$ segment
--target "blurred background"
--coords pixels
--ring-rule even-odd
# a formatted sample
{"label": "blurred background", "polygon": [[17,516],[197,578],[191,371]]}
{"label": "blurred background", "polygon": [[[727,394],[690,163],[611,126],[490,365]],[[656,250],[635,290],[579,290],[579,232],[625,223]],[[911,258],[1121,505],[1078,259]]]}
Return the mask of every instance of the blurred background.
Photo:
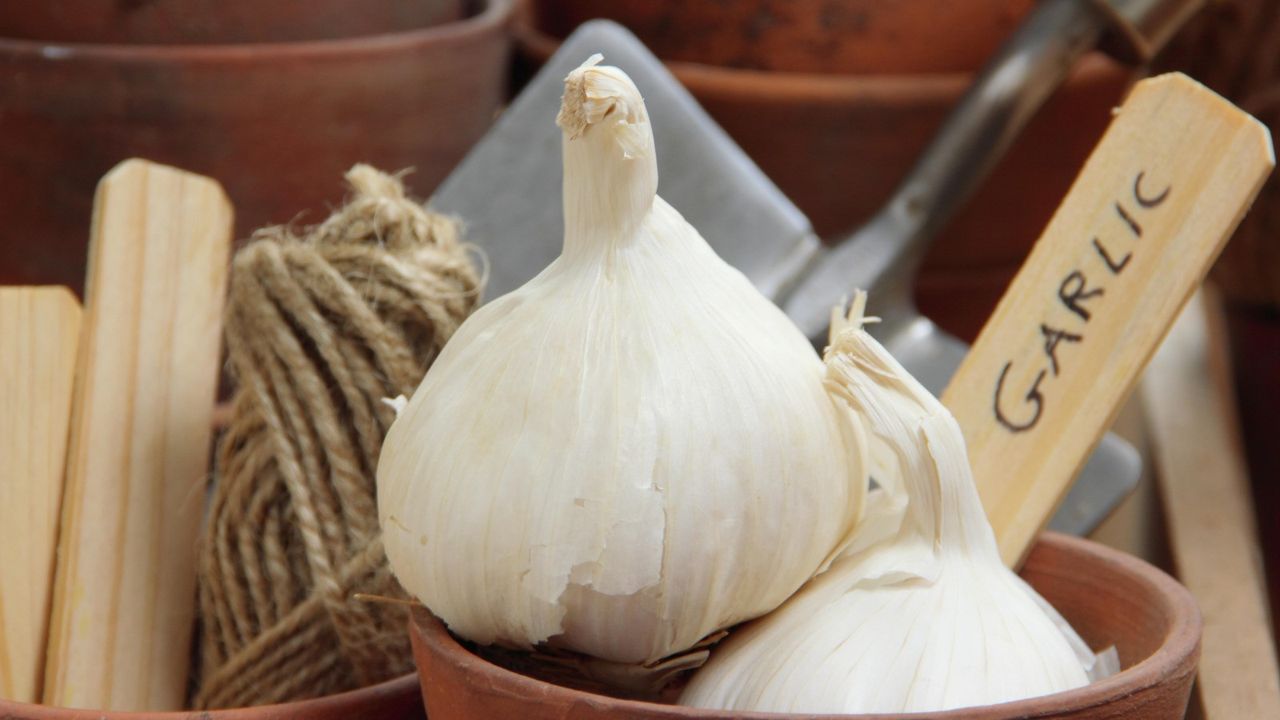
{"label": "blurred background", "polygon": [[[1034,0],[613,0],[47,0],[0,3],[0,190],[0,284],[66,284],[81,293],[93,192],[98,179],[119,161],[136,155],[209,175],[223,182],[236,208],[239,239],[263,224],[320,221],[343,199],[339,177],[357,161],[390,170],[413,168],[407,184],[427,198],[566,35],[587,19],[606,16],[634,31],[810,220],[823,239],[836,240],[856,228],[885,201],[979,69],[1034,4]],[[1131,82],[1145,75],[1177,68],[1200,80],[1276,129],[1280,127],[1280,3],[1270,0],[1213,0],[1153,62],[1134,67],[1099,51],[1089,53],[932,247],[915,287],[920,308],[953,334],[972,340],[1071,183]],[[1223,301],[1238,417],[1273,603],[1280,589],[1280,385],[1280,184],[1273,177],[1218,263],[1212,277]],[[1147,488],[1100,531],[1113,543],[1168,564],[1155,491]]]}

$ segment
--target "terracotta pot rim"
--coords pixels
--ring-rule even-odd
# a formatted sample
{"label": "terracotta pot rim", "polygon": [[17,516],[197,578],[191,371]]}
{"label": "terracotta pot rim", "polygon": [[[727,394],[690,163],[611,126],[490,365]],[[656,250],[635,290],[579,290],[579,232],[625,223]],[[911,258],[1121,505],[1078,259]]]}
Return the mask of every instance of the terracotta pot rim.
{"label": "terracotta pot rim", "polygon": [[305,41],[222,44],[131,44],[56,42],[31,39],[0,38],[0,53],[11,55],[42,56],[51,61],[89,60],[124,62],[217,62],[254,61],[264,56],[274,59],[306,59],[315,57],[366,53],[370,51],[395,51],[438,42],[446,42],[484,35],[509,22],[515,7],[515,0],[477,0],[483,5],[480,11],[455,21],[401,31],[349,37]]}
{"label": "terracotta pot rim", "polygon": [[[1149,657],[1111,677],[1079,688],[1050,695],[982,707],[982,717],[1035,717],[1043,714],[1046,701],[1051,698],[1055,712],[1079,711],[1103,705],[1121,695],[1130,695],[1157,685],[1176,673],[1195,673],[1195,663],[1186,663],[1186,658],[1198,656],[1202,624],[1199,608],[1188,590],[1164,572],[1142,560],[1092,541],[1046,531],[1039,542],[1067,547],[1120,568],[1152,590],[1172,619],[1169,630],[1162,643]],[[412,640],[417,643],[430,633],[460,658],[461,672],[483,683],[494,676],[531,697],[542,696],[558,697],[562,702],[608,702],[612,708],[637,710],[659,707],[669,711],[673,718],[728,717],[724,713],[601,696],[548,683],[494,665],[467,650],[446,630],[442,622],[425,612],[414,612],[410,620]],[[831,715],[835,718],[925,717],[938,720],[972,718],[976,709],[971,707],[938,712],[885,715]],[[812,716],[800,714],[736,712],[731,716],[751,720],[785,720]]]}
{"label": "terracotta pot rim", "polygon": [[[839,104],[880,101],[933,103],[955,100],[973,84],[975,73],[904,75],[834,75],[806,73],[786,73],[718,67],[691,63],[670,62],[667,67],[697,97],[748,98],[756,102],[775,102],[780,104],[829,102]],[[1070,81],[1086,85],[1105,82],[1117,72],[1129,72],[1101,52],[1091,51],[1080,60]]]}
{"label": "terracotta pot rim", "polygon": [[190,720],[197,717],[203,720],[246,720],[247,714],[262,712],[265,717],[309,717],[317,708],[348,703],[359,704],[368,697],[418,691],[419,681],[416,673],[409,673],[374,685],[324,696],[291,702],[249,707],[202,710],[160,711],[104,711],[92,709],[70,708],[24,703],[0,699],[0,717],[13,717],[28,720],[65,720],[70,713],[93,714],[94,718],[102,720]]}
{"label": "terracotta pot rim", "polygon": [[[781,102],[801,99],[807,102],[891,96],[898,99],[948,97],[960,94],[971,85],[977,72],[906,73],[902,74],[862,74],[773,71],[738,68],[675,60],[662,60],[672,73],[696,96],[743,96]],[[563,41],[539,30],[517,14],[513,33],[517,48],[543,65]],[[1075,73],[1079,81],[1087,84],[1100,81],[1120,70],[1132,72],[1102,51],[1094,50],[1087,53],[1078,64]]]}

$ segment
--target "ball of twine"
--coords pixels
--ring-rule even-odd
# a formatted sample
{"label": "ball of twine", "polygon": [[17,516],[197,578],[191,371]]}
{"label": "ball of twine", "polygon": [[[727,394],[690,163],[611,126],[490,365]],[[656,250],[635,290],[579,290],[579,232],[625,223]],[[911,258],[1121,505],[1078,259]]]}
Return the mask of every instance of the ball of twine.
{"label": "ball of twine", "polygon": [[354,592],[404,598],[385,561],[376,512],[374,477],[380,446],[395,414],[382,398],[411,394],[440,349],[477,302],[481,281],[451,219],[431,213],[407,197],[399,178],[359,164],[345,175],[355,196],[325,222],[297,236],[289,226],[260,229],[234,259],[226,315],[226,335],[231,369],[237,381],[231,421],[218,447],[215,466],[217,478],[199,570],[202,623],[201,670],[195,706],[205,708],[249,706],[314,697],[375,683],[412,670],[403,606],[352,598]]}

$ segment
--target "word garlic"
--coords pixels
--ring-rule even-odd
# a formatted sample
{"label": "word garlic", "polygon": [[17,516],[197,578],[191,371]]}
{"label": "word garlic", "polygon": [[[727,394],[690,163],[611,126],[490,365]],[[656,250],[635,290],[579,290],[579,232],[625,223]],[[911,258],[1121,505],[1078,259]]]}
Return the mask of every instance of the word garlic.
{"label": "word garlic", "polygon": [[619,663],[649,661],[688,649],[709,633],[774,609],[850,541],[866,490],[865,435],[849,410],[825,391],[823,364],[801,333],[738,272],[719,259],[695,230],[656,193],[658,179],[652,134],[643,100],[629,78],[617,68],[596,66],[598,55],[568,75],[558,123],[563,131],[565,236],[562,255],[528,284],[478,310],[455,333],[390,431],[378,466],[378,503],[387,555],[398,579],[456,633],[473,641],[526,648],[543,642]]}
{"label": "word garlic", "polygon": [[896,457],[898,472],[884,484],[906,488],[909,505],[895,537],[840,559],[772,614],[730,635],[695,675],[680,700],[685,704],[726,710],[820,713],[891,713],[933,711],[1003,702],[1065,690],[1086,684],[1096,659],[1062,617],[1003,564],[973,484],[960,429],[951,414],[861,328],[865,295],[858,296],[848,318],[837,318],[827,358],[829,386],[863,417],[872,444]]}

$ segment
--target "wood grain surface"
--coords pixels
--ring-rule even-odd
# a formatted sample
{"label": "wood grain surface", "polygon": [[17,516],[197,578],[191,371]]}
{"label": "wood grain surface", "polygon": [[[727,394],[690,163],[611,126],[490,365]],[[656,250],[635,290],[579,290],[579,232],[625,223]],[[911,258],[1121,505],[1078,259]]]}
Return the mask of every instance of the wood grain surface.
{"label": "wood grain surface", "polygon": [[0,698],[25,702],[38,702],[46,641],[76,357],[82,310],[70,291],[61,287],[0,287]]}
{"label": "wood grain surface", "polygon": [[66,489],[44,694],[45,704],[118,710],[179,710],[185,699],[194,612],[196,543],[203,508],[219,356],[221,322],[233,213],[220,185],[207,178],[140,160],[128,160],[103,177],[95,199],[82,341],[72,419]]}
{"label": "wood grain surface", "polygon": [[1259,559],[1257,530],[1239,430],[1222,312],[1215,296],[1204,293],[1190,303],[1149,365],[1141,391],[1176,573],[1198,601],[1205,622],[1197,687],[1205,719],[1280,718],[1280,672],[1269,619],[1265,581]]}

